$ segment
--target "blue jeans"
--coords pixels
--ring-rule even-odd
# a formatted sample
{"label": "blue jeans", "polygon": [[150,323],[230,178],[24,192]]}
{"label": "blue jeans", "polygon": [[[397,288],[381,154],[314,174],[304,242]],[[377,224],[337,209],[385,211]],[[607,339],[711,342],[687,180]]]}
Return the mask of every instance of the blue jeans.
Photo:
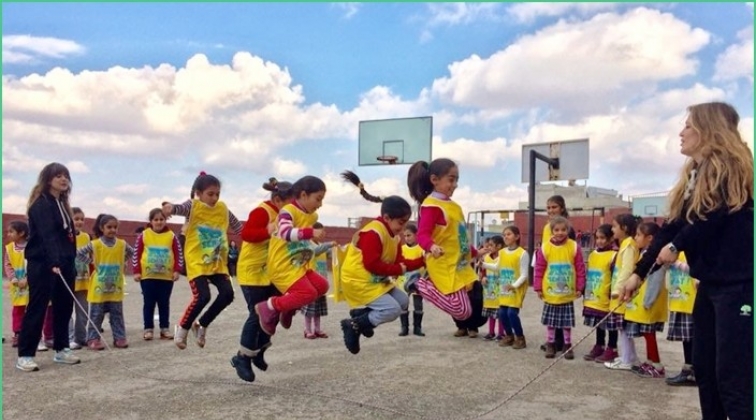
{"label": "blue jeans", "polygon": [[109,311],[109,318],[114,340],[126,339],[125,324],[123,313],[123,302],[105,302],[103,303],[89,303],[89,315],[95,327],[94,329],[90,323],[87,328],[87,340],[88,342],[99,338],[99,329],[101,329],[105,313]]}
{"label": "blue jeans", "polygon": [[155,308],[157,305],[159,317],[159,325],[160,329],[168,329],[170,326],[170,299],[172,292],[174,282],[169,280],[143,279],[139,282],[142,291],[144,302],[143,308],[144,330],[150,330],[154,329],[154,314]]}
{"label": "blue jeans", "polygon": [[522,336],[524,335],[519,313],[520,309],[512,307],[502,306],[499,309],[497,314],[500,322],[503,326],[506,334],[509,336],[513,335],[518,336]]}

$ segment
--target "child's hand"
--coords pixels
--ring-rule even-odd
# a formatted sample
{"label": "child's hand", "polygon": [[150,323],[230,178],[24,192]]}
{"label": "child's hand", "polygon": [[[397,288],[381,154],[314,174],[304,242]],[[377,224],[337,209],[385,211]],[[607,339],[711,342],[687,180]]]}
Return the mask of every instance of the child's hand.
{"label": "child's hand", "polygon": [[162,211],[166,219],[168,219],[172,214],[173,209],[173,205],[170,203],[164,203],[162,206]]}
{"label": "child's hand", "polygon": [[583,295],[583,292],[578,290],[579,291],[576,291],[575,295],[578,299],[579,298]]}
{"label": "child's hand", "polygon": [[539,299],[543,300],[543,292],[541,291],[536,291],[537,295]]}
{"label": "child's hand", "polygon": [[431,253],[434,258],[438,258],[444,254],[444,252],[443,248],[435,244],[433,246],[432,244],[430,251]]}
{"label": "child's hand", "polygon": [[504,286],[505,291],[510,292],[515,290],[515,288],[510,284],[508,284]]}
{"label": "child's hand", "polygon": [[179,280],[180,276],[180,273],[178,272],[174,272],[172,277],[173,281],[175,281]]}
{"label": "child's hand", "polygon": [[325,235],[325,230],[323,229],[313,229],[313,239],[318,240],[316,241],[321,241],[324,239]]}
{"label": "child's hand", "polygon": [[11,278],[10,281],[11,284],[16,285],[17,285],[19,281],[15,278]]}
{"label": "child's hand", "polygon": [[17,280],[17,284],[18,288],[23,289],[27,288],[28,284],[28,282],[26,278],[23,278],[25,279]]}
{"label": "child's hand", "polygon": [[139,282],[141,279],[141,274],[134,274],[133,277],[133,279],[135,282]]}

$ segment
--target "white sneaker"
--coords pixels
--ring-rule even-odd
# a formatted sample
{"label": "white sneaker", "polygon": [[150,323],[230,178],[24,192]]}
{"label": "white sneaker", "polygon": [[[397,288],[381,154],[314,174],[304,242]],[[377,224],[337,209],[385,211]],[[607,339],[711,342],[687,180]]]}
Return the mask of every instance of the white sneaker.
{"label": "white sneaker", "polygon": [[45,345],[44,341],[40,341],[39,345],[38,343],[37,351],[39,352],[43,352],[48,350],[47,346]]}
{"label": "white sneaker", "polygon": [[82,346],[76,342],[75,341],[71,341],[70,344],[70,349],[73,350],[78,350],[82,348]]}
{"label": "white sneaker", "polygon": [[184,329],[178,325],[176,325],[174,335],[174,342],[177,347],[182,350],[186,348],[187,344],[187,340],[188,330]]}
{"label": "white sneaker", "polygon": [[610,362],[605,362],[604,365],[606,368],[614,370],[624,370],[628,371],[632,370],[633,364],[631,363],[624,363],[620,360],[615,359],[614,361]]}
{"label": "white sneaker", "polygon": [[66,348],[62,350],[55,353],[53,360],[55,363],[68,364],[77,364],[81,362],[79,358],[75,356],[70,348]]}
{"label": "white sneaker", "polygon": [[206,328],[201,326],[198,322],[194,322],[191,329],[195,337],[197,345],[201,348],[204,348],[206,341]]}
{"label": "white sneaker", "polygon": [[19,357],[16,364],[16,368],[23,371],[28,372],[38,371],[39,367],[36,363],[32,357]]}

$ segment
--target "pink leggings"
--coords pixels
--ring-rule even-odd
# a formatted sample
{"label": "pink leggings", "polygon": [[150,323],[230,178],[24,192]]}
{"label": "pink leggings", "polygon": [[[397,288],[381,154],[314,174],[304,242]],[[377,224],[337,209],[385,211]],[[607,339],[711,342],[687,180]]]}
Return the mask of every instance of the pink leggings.
{"label": "pink leggings", "polygon": [[422,297],[430,302],[443,311],[450,315],[457,320],[465,320],[471,317],[472,311],[472,306],[467,291],[463,288],[453,293],[446,295],[440,292],[430,279],[420,278],[416,284],[419,293]]}

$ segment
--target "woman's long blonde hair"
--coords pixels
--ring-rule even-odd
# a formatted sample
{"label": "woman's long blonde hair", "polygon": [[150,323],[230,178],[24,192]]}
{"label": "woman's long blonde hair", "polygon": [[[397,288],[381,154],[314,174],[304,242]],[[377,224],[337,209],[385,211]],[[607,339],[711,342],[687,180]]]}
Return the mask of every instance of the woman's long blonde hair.
{"label": "woman's long blonde hair", "polygon": [[[27,212],[32,205],[40,196],[44,191],[49,191],[51,181],[57,176],[61,174],[66,176],[70,182],[71,179],[69,170],[62,164],[54,162],[45,166],[40,173],[36,184],[32,190],[27,205]],[[72,221],[73,219],[69,199],[72,188],[69,181],[69,190],[61,193],[59,199],[63,204]]]}
{"label": "woman's long blonde hair", "polygon": [[[705,220],[706,214],[726,205],[730,212],[739,211],[753,196],[754,162],[752,153],[738,131],[738,126],[740,118],[736,110],[729,104],[718,102],[696,104],[688,108],[690,125],[698,133],[700,140],[698,146],[702,158],[700,164],[691,158],[686,161],[678,181],[670,192],[669,209],[670,220],[684,218],[691,223],[696,219]],[[690,174],[695,168],[696,172],[695,187],[686,201],[685,194]]]}

